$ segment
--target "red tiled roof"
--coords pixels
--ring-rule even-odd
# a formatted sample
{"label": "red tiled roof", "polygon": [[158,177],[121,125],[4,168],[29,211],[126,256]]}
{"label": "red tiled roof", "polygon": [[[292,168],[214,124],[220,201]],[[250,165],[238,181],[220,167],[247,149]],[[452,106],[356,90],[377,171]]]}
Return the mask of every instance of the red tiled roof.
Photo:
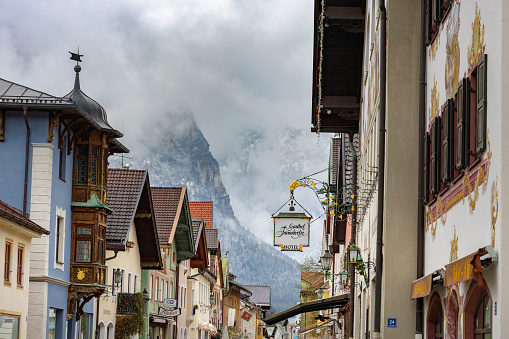
{"label": "red tiled roof", "polygon": [[183,200],[185,189],[185,187],[152,187],[151,189],[154,212],[160,245],[168,245],[171,240],[172,233],[174,233],[173,227],[178,220],[178,215],[180,215],[180,211]]}
{"label": "red tiled roof", "polygon": [[206,222],[206,228],[209,229],[213,228],[213,201],[190,201],[189,203],[190,213],[193,218],[201,219]]}
{"label": "red tiled roof", "polygon": [[51,232],[40,226],[29,219],[29,215],[0,200],[0,217],[2,217],[10,220],[29,229],[37,232],[41,234],[46,234],[47,236]]}
{"label": "red tiled roof", "polygon": [[311,286],[312,287],[318,287],[323,284],[324,280],[324,274],[321,272],[301,272],[301,280],[308,282]]}
{"label": "red tiled roof", "polygon": [[121,242],[125,240],[136,210],[139,199],[141,195],[147,172],[146,170],[120,169],[108,169],[108,181],[107,186],[108,190],[107,197],[107,205],[114,211],[108,218],[108,225],[105,238],[109,241]]}

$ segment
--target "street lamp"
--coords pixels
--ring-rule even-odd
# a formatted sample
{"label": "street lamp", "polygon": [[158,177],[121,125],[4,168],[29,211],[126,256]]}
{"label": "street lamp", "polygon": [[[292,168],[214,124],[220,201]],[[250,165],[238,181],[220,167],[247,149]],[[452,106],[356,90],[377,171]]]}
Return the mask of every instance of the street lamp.
{"label": "street lamp", "polygon": [[347,249],[347,253],[348,263],[351,264],[356,264],[358,260],[357,260],[360,249],[353,243],[351,243]]}
{"label": "street lamp", "polygon": [[329,250],[326,249],[324,254],[320,257],[320,261],[323,271],[329,271],[331,266],[333,257],[332,256],[329,251]]}
{"label": "street lamp", "polygon": [[213,293],[211,293],[209,297],[209,301],[210,305],[214,305],[215,303],[215,297]]}
{"label": "street lamp", "polygon": [[324,291],[321,287],[317,289],[316,288],[315,292],[317,295],[318,299],[323,299],[324,293]]}
{"label": "street lamp", "polygon": [[340,284],[344,286],[348,284],[349,273],[345,270],[344,270],[340,272],[339,275]]}
{"label": "street lamp", "polygon": [[116,289],[118,289],[120,284],[121,284],[122,280],[122,272],[120,268],[118,268],[114,270],[114,281]]}

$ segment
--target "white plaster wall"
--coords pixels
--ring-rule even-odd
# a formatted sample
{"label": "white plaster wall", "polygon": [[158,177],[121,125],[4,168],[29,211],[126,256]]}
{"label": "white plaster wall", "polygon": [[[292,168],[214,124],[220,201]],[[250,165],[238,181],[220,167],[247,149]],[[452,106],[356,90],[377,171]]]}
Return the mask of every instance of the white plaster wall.
{"label": "white plaster wall", "polygon": [[[53,154],[54,147],[52,144],[32,143],[32,172],[31,185],[30,216],[31,220],[47,230],[50,230],[52,176]],[[48,276],[49,248],[49,235],[42,235],[41,238],[32,239],[31,265],[30,276]]]}
{"label": "white plaster wall", "polygon": [[46,282],[31,281],[29,284],[29,296],[28,319],[28,323],[27,338],[34,339],[40,339],[42,333],[47,333],[47,319],[48,315],[47,313],[48,307],[47,303],[48,297],[48,283]]}
{"label": "white plaster wall", "polygon": [[[503,145],[509,143],[503,141],[503,126],[508,123],[503,110],[507,95],[501,86],[504,72],[508,74],[503,55],[504,50],[502,23],[502,10],[504,2],[500,0],[485,2],[486,1],[463,0],[459,5],[459,31],[458,36],[460,57],[459,80],[468,75],[468,49],[472,43],[472,24],[475,20],[477,4],[481,17],[481,23],[485,30],[484,36],[485,52],[488,56],[487,68],[488,72],[487,122],[488,136],[492,155],[488,179],[486,187],[480,186],[474,209],[470,206],[468,196],[446,212],[445,222],[439,218],[436,224],[436,236],[432,235],[431,228],[425,233],[425,274],[429,274],[450,263],[452,242],[456,236],[458,245],[457,258],[459,259],[475,252],[480,248],[494,243],[495,252],[499,253],[499,263],[483,269],[483,275],[490,291],[493,303],[497,303],[497,316],[493,311],[492,328],[492,338],[501,338],[502,316],[505,302],[501,302],[503,292],[501,274],[503,268],[502,247],[503,228],[500,216],[492,233],[491,205],[492,195],[498,190],[499,207],[502,212],[503,162],[508,163],[503,151]],[[439,96],[440,113],[446,100],[445,77],[447,28],[451,21],[450,16],[443,24],[435,58],[431,57],[430,48],[427,49],[427,123],[429,123],[429,110],[432,96],[431,92],[435,80]],[[467,281],[459,284],[460,299],[465,296],[472,281]],[[444,299],[447,294],[445,287],[438,286],[434,288]],[[459,316],[460,338],[464,336],[462,332],[463,317]],[[430,298],[427,296],[425,304],[425,316]],[[488,157],[486,151],[482,158]]]}

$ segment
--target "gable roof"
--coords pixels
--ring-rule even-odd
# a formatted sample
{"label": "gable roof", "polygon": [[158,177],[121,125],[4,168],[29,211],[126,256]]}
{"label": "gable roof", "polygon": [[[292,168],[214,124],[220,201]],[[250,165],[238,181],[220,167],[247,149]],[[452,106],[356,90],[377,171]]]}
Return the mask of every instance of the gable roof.
{"label": "gable roof", "polygon": [[218,242],[218,229],[214,229],[206,228],[205,231],[206,238],[207,248],[210,251],[217,251],[219,243]]}
{"label": "gable roof", "polygon": [[175,231],[176,214],[180,212],[183,201],[185,187],[153,187],[151,188],[154,207],[154,211],[159,239],[160,244],[165,245],[171,245]]}
{"label": "gable roof", "polygon": [[160,251],[150,188],[149,176],[147,170],[119,169],[108,169],[108,188],[107,203],[109,207],[113,209],[113,213],[108,217],[108,225],[106,233],[107,248],[113,244],[121,244],[125,246],[132,223],[135,223],[137,240],[139,244],[140,260],[143,268],[158,268],[162,267],[162,260]]}
{"label": "gable roof", "polygon": [[42,227],[30,220],[29,215],[0,200],[0,217],[8,219],[19,225],[21,225],[27,228],[40,234],[46,234],[47,236],[51,232]]}
{"label": "gable roof", "polygon": [[252,296],[250,298],[251,302],[258,306],[270,306],[271,304],[271,287],[269,286],[247,285],[244,286],[252,292]]}
{"label": "gable roof", "polygon": [[316,288],[323,284],[324,280],[324,276],[323,272],[301,272],[301,280],[302,280],[310,284],[309,288],[316,287]]}
{"label": "gable roof", "polygon": [[204,221],[200,219],[192,218],[192,224],[194,240],[195,247],[194,250],[194,254],[190,262],[190,266],[193,268],[200,268],[204,269],[208,268],[208,260],[207,247],[206,245]]}
{"label": "gable roof", "polygon": [[191,216],[195,218],[204,220],[206,224],[206,228],[209,229],[213,228],[213,201],[190,201],[189,204]]}
{"label": "gable roof", "polygon": [[189,210],[189,205],[186,187],[151,187],[154,206],[154,211],[159,239],[160,245],[169,245],[175,243],[177,251],[177,262],[189,259],[194,255],[195,249],[191,216]]}

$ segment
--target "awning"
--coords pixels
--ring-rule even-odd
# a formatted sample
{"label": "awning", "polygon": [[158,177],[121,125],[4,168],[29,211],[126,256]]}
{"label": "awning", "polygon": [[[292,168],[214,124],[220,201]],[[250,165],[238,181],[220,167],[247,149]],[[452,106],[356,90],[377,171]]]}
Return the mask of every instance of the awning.
{"label": "awning", "polygon": [[266,318],[262,319],[267,325],[272,325],[280,321],[294,316],[303,313],[329,309],[340,307],[344,306],[349,300],[349,294],[343,294],[337,296],[300,303],[286,310]]}
{"label": "awning", "polygon": [[301,334],[303,334],[319,328],[321,328],[334,321],[334,319],[330,319],[328,320],[323,322],[319,321],[315,324],[299,329],[298,333]]}
{"label": "awning", "polygon": [[167,325],[165,324],[174,325],[176,324],[175,320],[169,317],[155,314],[150,314],[150,321],[153,323]]}
{"label": "awning", "polygon": [[202,330],[208,330],[208,323],[203,321],[199,321],[198,324],[198,328]]}
{"label": "awning", "polygon": [[433,283],[433,276],[434,275],[430,274],[428,275],[423,277],[419,279],[414,281],[411,286],[411,293],[410,300],[427,296],[427,295],[431,294]]}

